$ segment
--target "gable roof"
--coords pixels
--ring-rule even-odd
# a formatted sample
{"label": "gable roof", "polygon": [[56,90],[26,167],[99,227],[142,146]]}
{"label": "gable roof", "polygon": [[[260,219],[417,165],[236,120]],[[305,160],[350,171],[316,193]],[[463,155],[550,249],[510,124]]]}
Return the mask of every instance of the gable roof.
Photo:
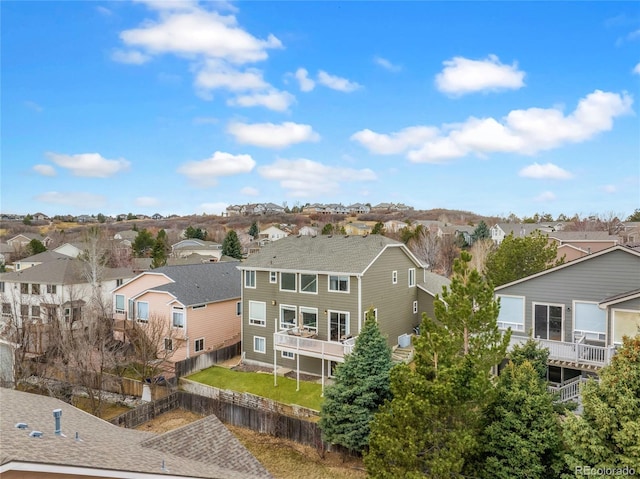
{"label": "gable roof", "polygon": [[494,288],[496,292],[510,286],[524,282],[541,276],[546,275],[565,268],[608,254],[617,251],[622,251],[636,257],[640,258],[640,251],[635,251],[634,249],[623,246],[617,245],[577,259],[568,262],[563,264],[543,271]]}
{"label": "gable roof", "polygon": [[[111,475],[115,477],[181,477],[233,479],[271,477],[264,469],[260,470],[251,454],[239,444],[231,444],[233,439],[223,434],[220,426],[208,418],[198,430],[201,436],[180,436],[186,442],[171,449],[162,446],[162,436],[155,436],[150,433],[118,427],[54,398],[4,388],[0,388],[0,396],[3,414],[0,418],[0,442],[2,453],[0,460],[0,473],[19,468],[24,471],[60,472],[70,475]],[[210,444],[214,444],[218,436],[225,445],[230,444],[239,464],[228,460],[218,463],[221,456],[210,454],[200,461],[184,451],[196,446],[203,439]],[[62,436],[54,434],[55,425],[52,412],[55,408],[62,411],[61,422]],[[30,437],[29,432],[37,429],[44,434],[41,438]],[[28,429],[24,430],[14,427],[19,421],[28,424]]]}
{"label": "gable roof", "polygon": [[625,292],[603,299],[599,304],[600,307],[603,308],[622,302],[624,302],[635,299],[640,297],[640,289],[636,289],[634,290]]}
{"label": "gable roof", "polygon": [[[47,284],[80,284],[88,282],[84,275],[85,267],[85,263],[80,260],[63,255],[58,255],[61,257],[18,271],[0,274],[3,281],[12,282],[27,282]],[[126,268],[104,268],[102,272],[102,279],[106,280],[130,278],[134,276],[133,270]]]}
{"label": "gable roof", "polygon": [[333,273],[362,274],[385,249],[392,247],[401,248],[417,266],[423,266],[410,252],[403,243],[394,240],[381,235],[356,236],[344,235],[321,235],[313,237],[301,235],[302,236],[289,236],[264,246],[260,251],[250,256],[239,266],[240,270],[253,269],[291,271],[301,271]]}
{"label": "gable roof", "polygon": [[60,253],[54,250],[49,250],[21,259],[15,263],[19,263],[38,262],[43,263],[60,259],[69,259],[73,257]]}
{"label": "gable roof", "polygon": [[168,266],[153,269],[153,274],[164,274],[174,282],[152,288],[151,291],[161,291],[169,293],[185,306],[190,306],[241,298],[241,277],[238,269],[239,261],[223,262]]}
{"label": "gable roof", "polygon": [[429,294],[434,297],[439,294],[442,295],[442,290],[444,286],[449,286],[451,282],[450,279],[435,273],[429,271],[425,271],[424,281],[418,281],[417,287],[421,289]]}
{"label": "gable roof", "polygon": [[599,242],[601,241],[617,243],[619,242],[619,237],[614,235],[609,235],[609,233],[605,231],[560,231],[556,232],[548,233],[549,237],[561,241],[584,242]]}

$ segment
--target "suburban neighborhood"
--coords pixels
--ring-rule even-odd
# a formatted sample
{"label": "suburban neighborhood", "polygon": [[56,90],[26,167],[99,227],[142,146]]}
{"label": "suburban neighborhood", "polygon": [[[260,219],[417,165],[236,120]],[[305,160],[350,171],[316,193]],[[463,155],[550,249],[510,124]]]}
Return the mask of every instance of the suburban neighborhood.
{"label": "suburban neighborhood", "polygon": [[[12,417],[3,417],[3,439],[12,458],[1,466],[6,475],[19,463],[35,474],[47,453],[25,456],[20,441],[29,441],[29,431],[55,442],[43,414],[30,418],[29,409],[40,402],[63,412],[62,424],[89,442],[95,428],[75,419],[79,397],[88,397],[98,418],[114,395],[130,403],[103,434],[118,436],[118,425],[145,426],[139,417],[154,421],[155,411],[186,411],[204,418],[158,436],[131,433],[131,443],[121,461],[112,463],[113,470],[129,470],[126,460],[138,447],[172,451],[151,463],[135,466],[140,476],[179,467],[183,472],[212,467],[196,477],[237,477],[271,477],[263,465],[225,429],[225,423],[267,432],[270,422],[239,423],[217,412],[228,399],[264,416],[263,406],[236,393],[226,400],[225,385],[212,388],[194,379],[229,363],[237,375],[261,373],[276,390],[290,381],[294,400],[310,384],[318,388],[314,399],[327,403],[317,409],[297,406],[294,412],[286,412],[286,403],[269,406],[314,432],[296,439],[307,444],[320,440],[331,450],[332,429],[325,424],[332,396],[348,368],[349,359],[363,353],[357,338],[369,335],[372,320],[383,347],[389,351],[389,368],[421,363],[422,337],[431,337],[459,286],[471,281],[466,261],[474,256],[486,258],[480,268],[498,268],[500,252],[520,245],[527,257],[545,252],[547,265],[509,281],[487,271],[487,277],[501,284],[489,288],[498,307],[492,317],[498,336],[507,338],[503,360],[496,363],[492,374],[505,375],[511,352],[533,347],[545,352],[543,367],[547,394],[558,405],[575,405],[564,414],[583,415],[582,389],[609,367],[627,338],[637,337],[640,330],[640,244],[635,240],[640,221],[587,219],[583,221],[491,222],[456,224],[447,219],[411,219],[416,210],[386,210],[370,219],[371,211],[324,214],[315,205],[312,213],[241,213],[242,223],[229,223],[234,215],[186,219],[191,223],[176,232],[168,219],[79,221],[76,235],[59,237],[57,220],[42,219],[43,226],[30,226],[18,218],[3,221],[5,260],[0,278],[2,309],[0,359],[3,401],[11,405]],[[101,467],[95,459],[69,451],[67,457],[46,471],[72,467],[76,473]],[[238,460],[230,464],[226,447],[234,443]],[[518,258],[511,255],[507,275],[516,274]],[[92,349],[89,360],[71,350],[80,348]],[[338,441],[332,447],[355,452],[351,444]],[[210,463],[188,451],[206,449]],[[52,398],[28,396],[35,386]],[[35,425],[13,432],[16,420]],[[477,295],[472,308],[484,309]],[[174,452],[178,440],[185,454]],[[188,431],[207,430],[206,437]],[[321,428],[308,420],[319,417]],[[196,442],[187,447],[182,437]]]}

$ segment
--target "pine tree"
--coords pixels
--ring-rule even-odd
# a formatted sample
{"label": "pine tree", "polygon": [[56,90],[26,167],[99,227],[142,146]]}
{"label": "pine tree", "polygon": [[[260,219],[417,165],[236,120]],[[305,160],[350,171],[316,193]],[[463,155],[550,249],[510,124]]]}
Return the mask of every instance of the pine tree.
{"label": "pine tree", "polygon": [[542,379],[539,373],[528,360],[518,364],[511,362],[500,374],[494,401],[485,410],[481,440],[482,447],[481,455],[483,459],[479,465],[480,477],[484,479],[509,479],[513,478],[532,479],[558,478],[562,467],[562,447],[560,423],[554,408],[554,399],[547,389],[546,380]]}
{"label": "pine tree", "polygon": [[258,235],[259,233],[259,229],[256,221],[253,221],[248,231],[248,233],[251,237],[255,239]]}
{"label": "pine tree", "polygon": [[393,369],[391,375],[391,388],[393,399],[384,405],[371,424],[370,448],[365,457],[365,464],[370,475],[379,478],[419,477],[444,478],[463,477],[468,460],[478,452],[481,414],[492,395],[491,369],[505,357],[510,334],[502,335],[497,326],[499,306],[494,297],[492,286],[484,280],[478,272],[469,268],[471,256],[463,251],[454,264],[454,273],[451,283],[435,301],[435,319],[423,317],[420,336],[415,339],[415,352],[414,367],[401,365]]}
{"label": "pine tree", "polygon": [[622,347],[617,352],[609,365],[599,371],[600,381],[591,380],[583,387],[582,394],[583,412],[581,416],[570,415],[564,423],[563,434],[568,451],[565,457],[568,467],[572,474],[566,477],[584,477],[585,468],[593,468],[634,469],[636,474],[640,471],[640,334],[632,338],[624,337]]}
{"label": "pine tree", "polygon": [[490,230],[485,222],[481,220],[476,227],[472,235],[473,242],[480,240],[490,238],[491,236]]}
{"label": "pine tree", "polygon": [[222,244],[222,255],[229,256],[238,259],[242,259],[242,248],[239,239],[235,230],[230,230],[225,237]]}
{"label": "pine tree", "polygon": [[334,384],[326,388],[324,401],[321,412],[320,425],[325,440],[330,443],[340,445],[351,451],[361,452],[368,446],[371,420],[381,404],[390,397],[389,375],[392,366],[391,351],[386,340],[381,334],[372,310],[369,310],[362,330],[356,340],[354,349],[336,369]]}

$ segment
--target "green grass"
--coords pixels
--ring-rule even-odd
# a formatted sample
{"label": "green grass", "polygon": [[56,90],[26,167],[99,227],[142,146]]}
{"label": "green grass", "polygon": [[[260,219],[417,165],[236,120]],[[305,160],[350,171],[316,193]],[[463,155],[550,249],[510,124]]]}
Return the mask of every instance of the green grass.
{"label": "green grass", "polygon": [[222,389],[226,389],[241,392],[246,392],[290,405],[294,404],[319,411],[323,401],[321,384],[300,381],[300,390],[296,392],[296,380],[278,376],[277,381],[278,385],[274,387],[274,379],[272,374],[235,371],[220,367],[214,366],[187,377],[187,379]]}

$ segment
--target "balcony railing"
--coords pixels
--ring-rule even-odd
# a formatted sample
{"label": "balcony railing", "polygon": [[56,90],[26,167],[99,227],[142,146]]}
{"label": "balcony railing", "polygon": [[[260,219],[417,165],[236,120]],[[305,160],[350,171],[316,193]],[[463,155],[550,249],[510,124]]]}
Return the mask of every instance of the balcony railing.
{"label": "balcony railing", "polygon": [[355,344],[355,338],[351,338],[340,342],[325,341],[303,335],[297,335],[295,331],[289,330],[274,333],[274,348],[278,351],[288,351],[302,356],[320,358],[338,362],[344,362],[344,358],[347,354],[351,353]]}
{"label": "balcony railing", "polygon": [[[608,365],[615,352],[614,346],[599,346],[587,344],[581,341],[573,342],[566,342],[549,340],[534,338],[540,346],[549,350],[549,360],[565,361],[574,363],[578,366],[591,366],[602,367]],[[528,337],[512,335],[511,337],[510,348],[517,344],[523,344],[529,339]]]}

